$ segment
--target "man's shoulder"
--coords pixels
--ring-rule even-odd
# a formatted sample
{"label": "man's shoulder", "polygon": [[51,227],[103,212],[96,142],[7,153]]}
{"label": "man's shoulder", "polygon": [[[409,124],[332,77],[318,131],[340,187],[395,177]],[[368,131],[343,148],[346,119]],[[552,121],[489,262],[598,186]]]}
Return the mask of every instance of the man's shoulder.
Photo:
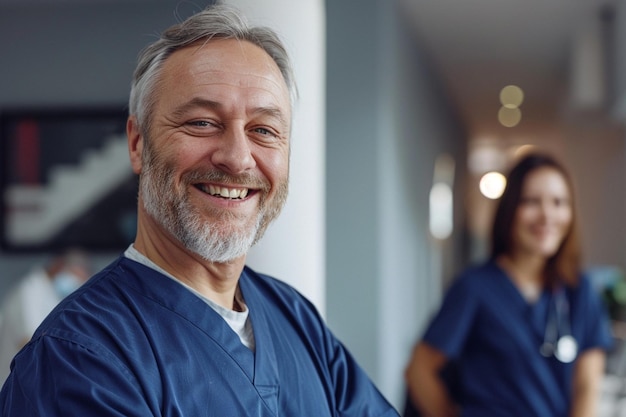
{"label": "man's shoulder", "polygon": [[39,328],[38,333],[47,333],[53,328],[64,329],[79,333],[87,328],[109,326],[114,327],[121,324],[118,319],[123,312],[129,312],[140,303],[148,294],[141,285],[143,280],[147,288],[149,281],[155,281],[150,277],[144,275],[151,272],[138,269],[142,266],[135,263],[122,256],[120,256],[91,277],[80,287],[61,301],[48,316]]}

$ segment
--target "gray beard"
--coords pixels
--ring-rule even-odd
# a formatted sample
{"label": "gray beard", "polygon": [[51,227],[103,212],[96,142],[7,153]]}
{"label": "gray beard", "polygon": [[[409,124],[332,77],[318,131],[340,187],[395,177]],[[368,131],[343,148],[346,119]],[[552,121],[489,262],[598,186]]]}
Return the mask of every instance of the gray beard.
{"label": "gray beard", "polygon": [[260,210],[253,224],[249,224],[244,227],[238,228],[233,227],[228,221],[228,213],[223,214],[218,222],[212,222],[202,221],[202,215],[190,204],[186,195],[180,195],[175,192],[173,176],[170,170],[163,166],[156,170],[153,163],[144,164],[139,190],[146,212],[151,216],[188,249],[209,262],[225,263],[244,256],[258,239],[262,233],[260,229],[264,216],[264,210]]}
{"label": "gray beard", "polygon": [[150,139],[146,136],[144,140],[144,147],[142,157],[142,172],[140,176],[139,195],[146,211],[150,216],[188,249],[209,262],[225,263],[246,255],[252,246],[260,240],[268,226],[279,214],[286,201],[288,190],[288,180],[278,184],[277,192],[272,201],[266,199],[270,186],[267,182],[248,174],[234,177],[219,171],[203,173],[199,172],[190,173],[182,179],[184,185],[200,182],[223,182],[251,186],[259,190],[261,195],[258,213],[255,219],[249,219],[243,226],[237,226],[237,216],[231,212],[214,210],[213,214],[217,221],[202,221],[205,215],[190,203],[188,194],[184,190],[178,190],[175,185],[174,169],[153,150]]}
{"label": "gray beard", "polygon": [[256,241],[255,237],[257,233],[263,215],[258,213],[255,223],[250,227],[231,230],[228,236],[223,236],[218,229],[219,225],[213,223],[199,221],[199,216],[194,213],[187,201],[183,201],[179,208],[179,220],[173,224],[163,223],[167,230],[182,242],[185,247],[210,262],[225,263],[246,255]]}

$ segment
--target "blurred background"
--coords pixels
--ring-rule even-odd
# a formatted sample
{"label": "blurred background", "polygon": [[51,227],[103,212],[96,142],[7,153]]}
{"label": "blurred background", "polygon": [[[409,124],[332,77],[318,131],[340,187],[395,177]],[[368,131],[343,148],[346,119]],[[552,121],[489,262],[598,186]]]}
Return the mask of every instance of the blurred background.
{"label": "blurred background", "polygon": [[[619,320],[624,295],[619,291],[626,262],[626,157],[624,125],[626,118],[626,0],[531,0],[520,2],[493,0],[380,0],[338,1],[306,0],[232,0],[252,21],[274,27],[284,39],[293,58],[300,91],[293,130],[290,197],[283,214],[250,256],[249,265],[293,284],[313,301],[331,326],[394,405],[401,409],[404,398],[402,373],[412,347],[453,276],[468,263],[484,259],[491,215],[498,193],[498,173],[505,173],[513,158],[533,146],[557,154],[573,171],[582,223],[585,263]],[[88,252],[96,269],[106,265],[133,241],[136,182],[128,164],[124,127],[130,81],[138,52],[165,28],[211,2],[201,0],[0,0],[0,131],[2,206],[0,269],[0,297],[29,270],[61,248],[78,247]],[[620,401],[621,379],[607,379],[606,413]],[[622,372],[621,357],[615,353],[606,374],[612,377]]]}

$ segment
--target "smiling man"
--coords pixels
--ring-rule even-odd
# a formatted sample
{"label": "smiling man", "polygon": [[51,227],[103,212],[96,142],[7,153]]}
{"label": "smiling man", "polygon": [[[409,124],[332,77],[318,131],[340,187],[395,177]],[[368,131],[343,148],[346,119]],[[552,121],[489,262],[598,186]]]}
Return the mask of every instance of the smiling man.
{"label": "smiling man", "polygon": [[310,302],[285,283],[245,267],[246,254],[280,212],[287,196],[292,105],[296,96],[293,76],[285,49],[271,29],[247,26],[237,11],[224,6],[212,6],[168,30],[141,53],[131,89],[127,130],[130,159],[134,172],[139,175],[138,224],[136,239],[121,257],[91,279],[52,312],[13,361],[11,373],[0,394],[1,416],[137,416],[239,417],[244,416],[387,416],[398,416],[339,341],[333,336]]}

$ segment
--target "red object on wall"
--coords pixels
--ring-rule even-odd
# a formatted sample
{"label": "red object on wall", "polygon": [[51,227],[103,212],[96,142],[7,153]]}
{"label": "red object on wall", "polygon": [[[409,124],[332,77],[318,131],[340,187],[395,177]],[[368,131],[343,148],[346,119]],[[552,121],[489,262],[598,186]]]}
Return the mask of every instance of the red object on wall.
{"label": "red object on wall", "polygon": [[40,138],[39,127],[36,121],[27,119],[19,122],[16,128],[16,153],[15,157],[17,178],[20,183],[27,184],[38,184],[40,181],[40,149],[39,142]]}

